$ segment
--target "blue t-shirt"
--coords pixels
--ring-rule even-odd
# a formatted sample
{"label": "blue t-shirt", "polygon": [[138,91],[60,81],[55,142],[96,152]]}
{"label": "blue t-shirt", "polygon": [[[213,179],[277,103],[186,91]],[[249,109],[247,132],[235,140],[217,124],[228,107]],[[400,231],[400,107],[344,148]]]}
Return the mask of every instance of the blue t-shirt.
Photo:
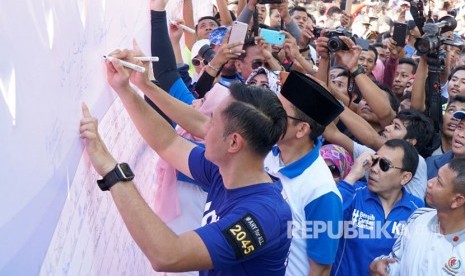
{"label": "blue t-shirt", "polygon": [[337,254],[336,260],[332,268],[331,275],[369,275],[369,265],[377,256],[389,254],[395,241],[402,233],[409,217],[417,208],[424,207],[423,201],[407,192],[404,188],[402,198],[398,201],[390,212],[386,218],[379,196],[369,190],[366,182],[356,182],[353,186],[344,181],[340,181],[338,187],[343,197],[344,207],[344,216],[345,226],[343,238],[341,239]]}
{"label": "blue t-shirt", "polygon": [[218,167],[205,158],[203,148],[197,147],[192,150],[189,159],[189,170],[195,181],[208,190],[207,202],[201,228],[195,230],[205,244],[212,260],[214,269],[207,271],[200,272],[200,275],[284,275],[286,267],[286,260],[289,250],[291,239],[288,235],[287,227],[292,218],[290,208],[281,195],[282,186],[280,182],[258,184],[229,190],[225,188]]}

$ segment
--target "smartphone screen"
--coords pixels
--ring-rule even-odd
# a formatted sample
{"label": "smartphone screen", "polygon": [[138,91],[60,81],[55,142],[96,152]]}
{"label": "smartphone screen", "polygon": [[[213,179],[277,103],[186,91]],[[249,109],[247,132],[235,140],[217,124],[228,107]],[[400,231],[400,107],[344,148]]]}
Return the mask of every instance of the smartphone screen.
{"label": "smartphone screen", "polygon": [[[228,44],[234,43],[237,42],[244,42],[245,39],[247,34],[248,28],[248,24],[246,24],[242,22],[234,21],[233,24],[228,42]],[[233,48],[233,50],[237,52],[241,49],[242,49],[243,46],[238,46]]]}
{"label": "smartphone screen", "polygon": [[397,23],[394,23],[393,35],[392,36],[393,40],[397,43],[397,46],[401,46],[401,47],[405,46],[406,42],[407,28],[407,24],[401,23],[395,22]]}

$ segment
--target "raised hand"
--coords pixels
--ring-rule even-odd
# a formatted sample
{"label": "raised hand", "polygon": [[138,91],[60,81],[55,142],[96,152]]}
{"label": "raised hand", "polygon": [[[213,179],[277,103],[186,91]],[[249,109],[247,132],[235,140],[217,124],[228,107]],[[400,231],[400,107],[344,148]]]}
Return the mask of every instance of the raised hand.
{"label": "raised hand", "polygon": [[389,50],[390,54],[389,56],[395,59],[399,59],[404,57],[405,55],[405,50],[403,46],[396,46],[397,43],[391,38],[390,37],[388,41],[387,39],[387,46]]}
{"label": "raised hand", "polygon": [[351,72],[355,70],[358,66],[358,62],[359,56],[362,50],[362,48],[354,43],[350,38],[343,36],[339,36],[340,39],[348,46],[349,50],[341,50],[336,52],[336,55],[341,63],[347,67]]}
{"label": "raised hand", "polygon": [[328,49],[327,46],[329,38],[327,37],[326,36],[327,30],[325,29],[323,29],[320,34],[316,41],[316,51],[319,56],[323,59],[328,59],[330,58],[330,54]]}
{"label": "raised hand", "polygon": [[[143,85],[145,85],[150,82],[149,78],[149,74],[151,71],[150,66],[150,62],[142,62],[134,59],[130,61],[138,64],[145,67],[145,72],[143,73],[135,71],[132,71],[130,75],[130,81],[135,85],[140,88]],[[145,56],[141,49],[140,48],[136,40],[133,40],[133,50],[129,51],[131,56],[131,57],[144,56]]]}
{"label": "raised hand", "polygon": [[102,140],[98,132],[98,123],[96,118],[92,117],[88,108],[86,104],[82,102],[82,111],[83,117],[80,122],[80,138],[84,140],[85,144],[85,148],[87,152],[91,162],[94,168],[99,175],[104,176],[109,172],[115,167],[117,163],[108,150],[106,146]]}
{"label": "raised hand", "polygon": [[230,28],[223,39],[221,46],[217,51],[216,55],[210,63],[213,67],[219,68],[223,65],[227,63],[230,59],[236,58],[241,55],[244,51],[241,46],[244,42],[239,42],[228,44],[229,37],[231,32]]}
{"label": "raised hand", "polygon": [[122,88],[129,86],[129,79],[132,69],[126,68],[121,64],[120,60],[126,60],[130,59],[130,51],[126,49],[124,50],[114,50],[107,56],[115,58],[112,61],[106,60],[105,63],[106,64],[107,80],[110,85],[114,90],[118,92]]}
{"label": "raised hand", "polygon": [[180,24],[184,24],[184,22],[181,18],[181,20],[176,20],[170,23],[169,24],[169,33],[170,39],[172,43],[179,43],[180,40],[183,34],[183,29],[178,25]]}
{"label": "raised hand", "polygon": [[391,258],[387,258],[385,259],[381,259],[373,261],[370,265],[370,275],[375,276],[385,276],[389,275],[389,270],[388,266],[391,262],[392,263],[396,262],[396,260]]}
{"label": "raised hand", "polygon": [[283,49],[284,49],[288,57],[292,59],[293,62],[300,54],[296,39],[291,35],[288,32],[284,32],[286,36],[286,38],[283,45]]}
{"label": "raised hand", "polygon": [[310,20],[308,21],[307,22],[305,28],[302,30],[300,38],[298,42],[298,45],[300,49],[303,49],[307,47],[311,40],[313,40],[315,37],[313,33],[313,25]]}
{"label": "raised hand", "polygon": [[344,11],[343,10],[342,15],[340,21],[342,26],[345,28],[350,28],[353,22],[352,16],[346,12]]}

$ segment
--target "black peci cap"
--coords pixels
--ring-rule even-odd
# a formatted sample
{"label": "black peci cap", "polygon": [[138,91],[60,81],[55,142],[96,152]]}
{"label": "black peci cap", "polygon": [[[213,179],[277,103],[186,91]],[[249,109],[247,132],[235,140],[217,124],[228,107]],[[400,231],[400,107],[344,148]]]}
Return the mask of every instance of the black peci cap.
{"label": "black peci cap", "polygon": [[326,126],[339,116],[339,115],[344,109],[343,105],[324,87],[314,80],[301,73],[292,70],[283,85],[281,90],[281,94],[294,105],[303,112],[321,125]]}

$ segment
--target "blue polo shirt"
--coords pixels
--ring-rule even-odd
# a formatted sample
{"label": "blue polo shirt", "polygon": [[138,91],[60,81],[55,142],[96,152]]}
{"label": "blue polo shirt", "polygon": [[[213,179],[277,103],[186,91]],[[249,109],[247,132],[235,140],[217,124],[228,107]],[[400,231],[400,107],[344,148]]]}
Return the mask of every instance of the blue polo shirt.
{"label": "blue polo shirt", "polygon": [[332,268],[331,275],[369,275],[369,265],[377,256],[389,254],[396,239],[401,235],[404,228],[409,217],[417,208],[424,207],[423,201],[407,192],[402,188],[403,194],[401,198],[386,217],[379,197],[374,193],[369,190],[366,182],[356,182],[353,186],[344,181],[340,181],[338,187],[343,197],[344,207],[344,235],[340,242],[335,263]]}
{"label": "blue polo shirt", "polygon": [[218,167],[205,158],[203,148],[198,147],[193,149],[189,157],[189,169],[195,181],[208,190],[207,201],[201,228],[194,230],[202,239],[208,250],[213,263],[214,269],[200,272],[200,275],[284,275],[286,267],[286,260],[289,250],[291,239],[287,234],[287,226],[292,217],[289,206],[284,200],[281,194],[282,186],[279,179],[272,183],[262,183],[240,188],[230,189],[225,188]]}

